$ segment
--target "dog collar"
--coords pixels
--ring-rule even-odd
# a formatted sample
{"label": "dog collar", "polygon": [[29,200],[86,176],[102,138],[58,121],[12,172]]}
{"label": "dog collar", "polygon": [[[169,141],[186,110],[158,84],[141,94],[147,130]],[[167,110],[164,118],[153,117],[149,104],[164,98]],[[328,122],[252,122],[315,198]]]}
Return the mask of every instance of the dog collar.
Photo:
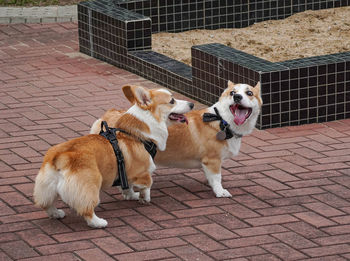
{"label": "dog collar", "polygon": [[243,137],[243,135],[235,132],[230,129],[230,124],[229,124],[223,119],[219,113],[218,109],[215,106],[214,108],[215,114],[209,113],[204,113],[203,116],[203,122],[208,122],[220,120],[220,131],[217,133],[216,138],[219,140],[225,140],[234,137],[238,139]]}
{"label": "dog collar", "polygon": [[[106,121],[102,121],[101,124],[101,130],[99,134],[100,135],[106,138],[111,144],[115,153],[117,161],[118,171],[119,175],[118,176],[114,181],[112,186],[121,186],[122,190],[130,188],[129,187],[125,168],[125,164],[123,154],[118,144],[118,141],[116,136],[116,132],[118,131],[126,134],[132,136],[131,134],[121,129],[117,128],[110,128],[107,123]],[[157,147],[155,143],[151,141],[143,140],[139,139],[144,145],[145,148],[151,156],[153,160],[157,152]],[[103,129],[104,127],[106,130],[105,132]]]}

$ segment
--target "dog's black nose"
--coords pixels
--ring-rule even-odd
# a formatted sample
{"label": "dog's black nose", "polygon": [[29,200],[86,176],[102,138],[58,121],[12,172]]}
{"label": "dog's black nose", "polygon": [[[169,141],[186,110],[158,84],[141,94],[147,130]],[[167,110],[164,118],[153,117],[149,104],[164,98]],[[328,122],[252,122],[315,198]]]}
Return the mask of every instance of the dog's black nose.
{"label": "dog's black nose", "polygon": [[234,101],[237,103],[239,103],[243,98],[244,97],[240,94],[236,94],[236,92],[233,96]]}
{"label": "dog's black nose", "polygon": [[189,106],[191,110],[194,108],[194,103],[189,103]]}

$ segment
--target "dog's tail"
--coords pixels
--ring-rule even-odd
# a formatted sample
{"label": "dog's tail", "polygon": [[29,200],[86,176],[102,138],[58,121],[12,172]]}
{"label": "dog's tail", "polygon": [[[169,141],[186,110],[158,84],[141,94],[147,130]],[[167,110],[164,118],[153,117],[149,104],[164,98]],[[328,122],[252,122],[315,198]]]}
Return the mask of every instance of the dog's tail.
{"label": "dog's tail", "polygon": [[115,128],[117,127],[117,123],[119,119],[125,112],[125,110],[117,110],[113,108],[114,109],[110,109],[107,111],[105,113],[102,117],[96,120],[93,124],[90,130],[90,134],[99,134],[99,133],[101,129],[101,123],[103,120],[107,122],[109,126]]}
{"label": "dog's tail", "polygon": [[63,178],[62,172],[67,166],[68,161],[67,158],[66,153],[60,153],[59,148],[60,144],[50,148],[44,157],[42,165],[36,177],[35,182],[33,195],[35,204],[40,207],[46,210],[52,206],[54,202],[58,195],[58,189]]}
{"label": "dog's tail", "polygon": [[[93,210],[99,203],[99,193],[102,183],[102,176],[96,174],[99,170],[96,164],[90,162],[91,168],[84,168],[77,170],[72,170],[72,164],[83,165],[78,162],[70,159],[77,159],[78,155],[74,151],[54,154],[53,157],[48,156],[44,158],[44,162],[36,178],[33,195],[35,204],[47,211],[52,207],[59,194],[62,200],[72,208],[76,210],[79,215],[92,215]],[[84,173],[79,175],[79,173]]]}
{"label": "dog's tail", "polygon": [[99,134],[101,129],[101,125],[102,119],[97,119],[93,124],[90,130],[90,134]]}
{"label": "dog's tail", "polygon": [[40,207],[46,210],[52,206],[54,202],[57,197],[57,188],[59,180],[59,174],[55,167],[48,163],[44,163],[41,168],[36,178],[35,183],[33,195],[35,204]]}

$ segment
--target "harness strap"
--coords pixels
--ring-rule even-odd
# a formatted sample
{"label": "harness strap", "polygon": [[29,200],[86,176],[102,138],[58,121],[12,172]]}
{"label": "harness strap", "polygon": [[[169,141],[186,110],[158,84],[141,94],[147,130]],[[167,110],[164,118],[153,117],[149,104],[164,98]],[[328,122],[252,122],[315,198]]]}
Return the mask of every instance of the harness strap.
{"label": "harness strap", "polygon": [[221,116],[219,113],[218,109],[215,107],[214,108],[215,114],[209,113],[204,113],[203,116],[203,122],[220,121],[220,130],[224,132],[225,132],[226,135],[224,139],[229,139],[233,137],[237,138],[241,138],[244,136],[241,134],[239,134],[231,130],[230,125],[230,124],[225,121]]}
{"label": "harness strap", "polygon": [[[151,156],[153,160],[157,152],[157,145],[153,142],[149,140],[143,140],[138,138],[140,142],[142,142],[143,143],[145,148],[147,152],[151,155]],[[129,133],[124,130],[117,128],[115,128],[115,130],[131,136],[133,135]]]}
{"label": "harness strap", "polygon": [[143,142],[145,148],[151,156],[153,160],[157,152],[157,146],[154,142],[145,140],[141,141]]}
{"label": "harness strap", "polygon": [[[109,141],[113,148],[117,161],[118,172],[119,174],[117,178],[114,181],[112,186],[121,186],[122,189],[128,189],[129,187],[125,168],[125,164],[123,154],[118,144],[118,139],[117,141],[116,133],[117,129],[108,127],[108,125],[106,121],[102,121],[101,124],[101,130],[99,134],[100,135],[104,137]],[[106,131],[102,131],[104,127]]]}
{"label": "harness strap", "polygon": [[[118,144],[118,141],[116,136],[116,132],[118,131],[128,135],[132,135],[131,134],[121,129],[117,128],[110,128],[107,123],[106,121],[102,121],[101,124],[101,129],[99,135],[100,135],[106,138],[111,144],[113,148],[117,161],[118,172],[119,174],[114,181],[112,186],[120,186],[123,190],[129,188],[123,154]],[[154,142],[145,140],[138,139],[144,144],[144,146],[147,152],[151,155],[151,156],[153,160],[157,152],[157,146]],[[104,127],[106,131],[103,130]]]}

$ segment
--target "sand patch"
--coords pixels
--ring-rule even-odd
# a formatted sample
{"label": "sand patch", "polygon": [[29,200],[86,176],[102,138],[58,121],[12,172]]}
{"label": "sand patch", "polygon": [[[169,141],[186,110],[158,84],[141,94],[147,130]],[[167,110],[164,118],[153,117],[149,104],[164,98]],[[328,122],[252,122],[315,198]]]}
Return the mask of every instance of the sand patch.
{"label": "sand patch", "polygon": [[152,46],[154,51],[158,52],[187,64],[191,64],[191,46],[209,43],[220,43],[273,62],[343,52],[350,51],[350,7],[337,8],[314,11],[310,10],[300,13],[294,15],[282,20],[272,20],[261,22],[245,28],[235,29],[201,30],[193,30],[180,33],[160,33],[152,35]]}

